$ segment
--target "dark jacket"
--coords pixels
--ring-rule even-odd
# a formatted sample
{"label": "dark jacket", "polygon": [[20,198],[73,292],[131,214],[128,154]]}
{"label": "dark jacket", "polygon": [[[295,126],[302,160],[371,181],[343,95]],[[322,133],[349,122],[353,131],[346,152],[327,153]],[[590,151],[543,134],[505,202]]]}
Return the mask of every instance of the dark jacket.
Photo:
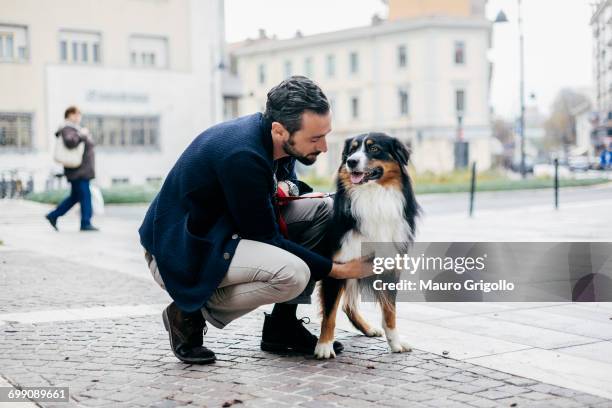
{"label": "dark jacket", "polygon": [[64,168],[64,173],[67,179],[70,181],[81,179],[89,180],[95,178],[95,161],[94,144],[90,137],[81,134],[79,128],[69,122],[67,122],[59,128],[55,134],[56,138],[62,136],[65,146],[70,149],[75,148],[81,142],[85,143],[85,147],[83,155],[83,160],[80,166],[76,168]]}
{"label": "dark jacket", "polygon": [[[309,266],[312,279],[318,280],[328,275],[332,266],[331,261],[285,238],[280,234],[273,206],[274,190],[274,168],[271,124],[259,113],[216,125],[202,133],[189,145],[171,170],[149,208],[139,232],[141,243],[148,252],[155,256],[161,276],[169,293],[180,308],[186,311],[196,311],[205,304],[226,274],[236,248],[241,238],[264,242],[286,250],[301,258]],[[278,179],[295,178],[294,160],[279,160],[277,174]]]}

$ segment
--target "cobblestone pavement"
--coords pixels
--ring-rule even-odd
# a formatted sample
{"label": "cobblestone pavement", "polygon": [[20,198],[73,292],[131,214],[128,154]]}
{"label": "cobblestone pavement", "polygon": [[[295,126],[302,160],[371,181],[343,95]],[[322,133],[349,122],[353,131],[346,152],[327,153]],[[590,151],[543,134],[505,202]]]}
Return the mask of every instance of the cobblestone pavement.
{"label": "cobblestone pavement", "polygon": [[[334,407],[340,406],[455,407],[612,407],[610,400],[512,375],[418,350],[404,354],[388,354],[385,340],[368,338],[340,331],[337,336],[345,343],[346,351],[333,360],[321,361],[302,355],[276,355],[259,351],[259,337],[262,324],[262,312],[256,311],[221,330],[211,329],[205,337],[206,344],[217,353],[218,363],[208,366],[187,365],[177,362],[171,353],[159,313],[140,316],[63,321],[60,315],[55,321],[29,324],[10,321],[0,324],[0,375],[15,386],[53,385],[70,387],[71,399],[69,404],[39,404],[45,406],[171,407],[175,406]],[[0,321],[3,313],[47,311],[83,307],[164,303],[168,298],[153,282],[95,267],[84,267],[59,258],[38,255],[34,252],[0,250]],[[316,332],[316,323],[308,326]]]}
{"label": "cobblestone pavement", "polygon": [[[46,310],[101,306],[132,305],[169,302],[170,298],[153,283],[145,280],[125,277],[107,269],[70,262],[58,258],[27,251],[2,251],[0,255],[0,285],[3,289],[0,293],[0,313],[28,312],[42,309]],[[148,278],[148,272],[144,266],[141,273]]]}

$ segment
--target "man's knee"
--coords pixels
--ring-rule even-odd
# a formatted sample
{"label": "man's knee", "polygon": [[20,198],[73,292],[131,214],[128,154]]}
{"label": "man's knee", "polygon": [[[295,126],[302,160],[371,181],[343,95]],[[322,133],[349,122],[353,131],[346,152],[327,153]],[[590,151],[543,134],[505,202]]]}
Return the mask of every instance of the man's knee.
{"label": "man's knee", "polygon": [[280,269],[275,277],[275,284],[281,292],[280,295],[281,299],[276,302],[286,301],[294,298],[301,293],[302,293],[307,286],[310,279],[310,271],[306,263],[299,258],[294,256],[288,259]]}

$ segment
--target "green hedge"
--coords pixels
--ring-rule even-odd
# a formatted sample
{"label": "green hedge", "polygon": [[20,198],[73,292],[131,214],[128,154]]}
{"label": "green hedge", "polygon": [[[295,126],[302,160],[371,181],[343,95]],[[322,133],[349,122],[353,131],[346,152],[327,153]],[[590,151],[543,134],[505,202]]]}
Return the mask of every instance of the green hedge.
{"label": "green hedge", "polygon": [[[104,200],[106,204],[120,204],[147,203],[151,201],[158,192],[158,188],[153,186],[118,186],[105,189],[101,189]],[[52,204],[57,204],[65,198],[69,194],[69,190],[55,190],[39,193],[32,193],[26,196],[26,199],[38,202]]]}

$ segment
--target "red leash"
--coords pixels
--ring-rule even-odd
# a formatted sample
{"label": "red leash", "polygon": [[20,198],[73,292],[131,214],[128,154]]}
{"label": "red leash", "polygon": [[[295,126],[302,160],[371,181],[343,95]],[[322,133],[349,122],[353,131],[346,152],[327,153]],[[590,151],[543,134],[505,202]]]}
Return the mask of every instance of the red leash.
{"label": "red leash", "polygon": [[326,193],[321,197],[295,196],[289,196],[278,186],[276,197],[276,212],[279,225],[279,229],[281,233],[285,238],[289,238],[288,233],[288,228],[286,222],[282,216],[280,211],[280,207],[284,206],[295,200],[319,198],[331,197],[337,193]]}

